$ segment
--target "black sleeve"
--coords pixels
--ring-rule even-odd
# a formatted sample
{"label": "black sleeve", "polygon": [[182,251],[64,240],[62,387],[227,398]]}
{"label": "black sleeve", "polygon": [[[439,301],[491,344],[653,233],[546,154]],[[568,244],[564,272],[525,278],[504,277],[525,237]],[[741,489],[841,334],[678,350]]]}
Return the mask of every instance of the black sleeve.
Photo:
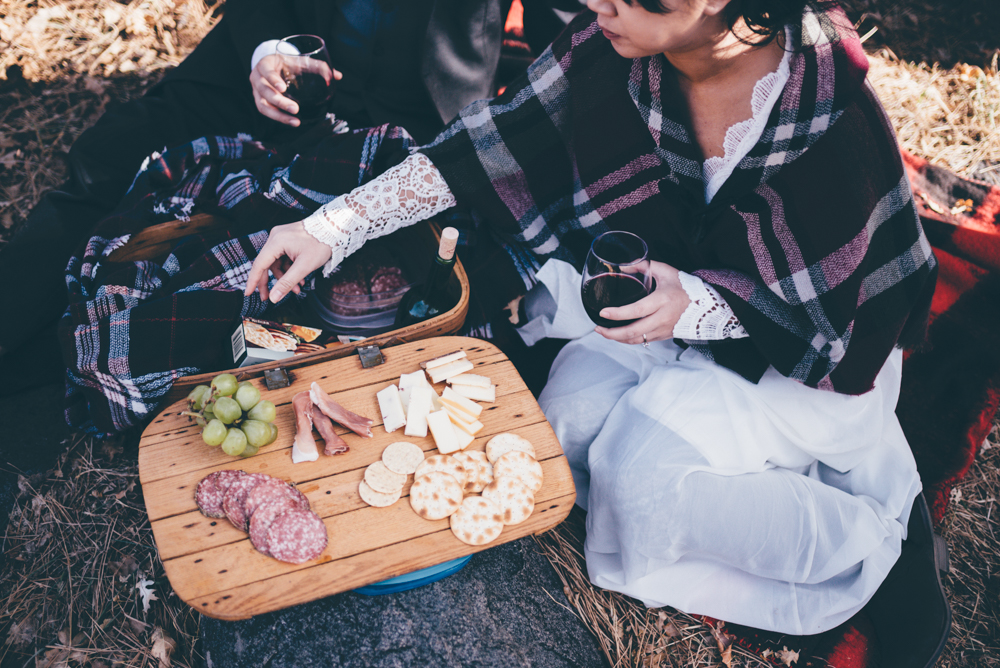
{"label": "black sleeve", "polygon": [[302,33],[315,33],[317,28],[313,26],[306,28],[310,24],[306,9],[314,3],[294,0],[230,0],[226,3],[224,21],[234,48],[236,57],[242,65],[248,78],[250,71],[250,62],[254,51],[259,44],[265,41]]}

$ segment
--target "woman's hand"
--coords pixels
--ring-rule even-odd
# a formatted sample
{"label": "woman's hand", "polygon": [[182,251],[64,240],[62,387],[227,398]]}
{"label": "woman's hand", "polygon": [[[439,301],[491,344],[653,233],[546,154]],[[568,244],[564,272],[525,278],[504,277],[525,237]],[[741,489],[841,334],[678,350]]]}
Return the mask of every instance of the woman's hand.
{"label": "woman's hand", "polygon": [[[271,303],[277,303],[289,292],[299,293],[305,279],[310,273],[326,264],[331,259],[332,251],[329,246],[319,241],[305,230],[303,221],[274,227],[271,231],[268,240],[253,263],[248,279],[245,291],[246,296],[251,295],[255,290],[259,290],[261,299],[266,300],[270,297]],[[270,293],[268,289],[268,269],[278,279]]]}
{"label": "woman's hand", "polygon": [[[282,57],[274,53],[262,58],[251,72],[250,81],[256,105],[261,114],[281,123],[296,127],[300,126],[300,120],[293,115],[299,112],[299,105],[293,100],[283,95],[288,90],[282,74]],[[324,61],[312,60],[309,64],[315,63],[316,73],[321,74],[329,83],[331,78],[339,81],[344,76],[339,71],[330,69]]]}
{"label": "woman's hand", "polygon": [[650,271],[656,283],[656,289],[646,297],[626,306],[604,308],[600,313],[601,317],[613,320],[627,320],[638,319],[634,323],[618,328],[595,327],[597,332],[608,339],[634,345],[673,338],[673,328],[690,303],[690,299],[679,281],[678,270],[664,263],[652,261],[650,265]]}

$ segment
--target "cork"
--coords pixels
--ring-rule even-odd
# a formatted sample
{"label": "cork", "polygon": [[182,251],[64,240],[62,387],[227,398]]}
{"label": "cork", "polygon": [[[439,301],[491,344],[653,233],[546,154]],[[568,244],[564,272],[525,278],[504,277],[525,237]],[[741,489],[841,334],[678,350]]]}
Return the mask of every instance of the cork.
{"label": "cork", "polygon": [[454,257],[457,241],[459,237],[459,233],[457,229],[452,227],[447,227],[442,231],[438,254],[443,260],[449,260]]}

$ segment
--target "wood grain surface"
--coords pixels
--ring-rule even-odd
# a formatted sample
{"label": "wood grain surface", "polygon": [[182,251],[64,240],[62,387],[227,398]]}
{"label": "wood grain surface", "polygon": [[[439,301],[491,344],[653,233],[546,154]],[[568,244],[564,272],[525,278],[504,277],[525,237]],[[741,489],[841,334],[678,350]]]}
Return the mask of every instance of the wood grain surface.
{"label": "wood grain surface", "polygon": [[[551,529],[569,514],[576,496],[567,460],[535,400],[508,359],[490,343],[462,337],[440,337],[384,349],[385,365],[362,370],[358,356],[296,368],[291,387],[267,392],[260,379],[251,380],[277,407],[278,440],[248,459],[230,457],[202,442],[199,428],[179,413],[187,406],[183,399],[165,408],[146,429],[140,443],[139,470],[145,501],[159,553],[175,594],[202,613],[220,619],[241,619],[343,592]],[[451,533],[448,520],[428,521],[415,515],[407,497],[413,476],[409,476],[400,501],[387,508],[368,507],[357,493],[366,466],[380,459],[385,446],[402,439],[418,444],[428,455],[438,453],[432,438],[405,437],[400,429],[390,434],[384,431],[375,393],[398,380],[400,374],[418,370],[420,362],[460,349],[465,350],[477,373],[490,377],[497,386],[497,402],[483,404],[483,429],[469,449],[484,450],[486,442],[497,433],[514,432],[532,441],[544,472],[543,488],[536,494],[535,512],[523,524],[505,527],[498,540],[476,548],[462,543]],[[199,481],[210,473],[224,468],[264,473],[294,483],[326,525],[330,543],[319,559],[298,565],[283,563],[255,551],[245,534],[225,520],[205,517],[197,509],[193,493]],[[294,431],[291,396],[308,388],[315,381],[345,408],[375,420],[372,439],[364,439],[337,425],[337,431],[351,447],[348,453],[293,465],[290,454]],[[434,385],[439,394],[445,384]]]}

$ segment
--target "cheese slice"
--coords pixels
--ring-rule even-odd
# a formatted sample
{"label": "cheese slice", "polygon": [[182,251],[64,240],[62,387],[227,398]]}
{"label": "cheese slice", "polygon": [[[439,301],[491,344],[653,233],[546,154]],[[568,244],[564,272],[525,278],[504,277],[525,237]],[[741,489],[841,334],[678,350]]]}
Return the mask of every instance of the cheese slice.
{"label": "cheese slice", "polygon": [[490,378],[483,376],[471,374],[461,374],[449,378],[448,383],[455,385],[466,385],[487,388],[492,384]]}
{"label": "cheese slice", "polygon": [[482,414],[483,407],[477,404],[455,390],[451,387],[446,387],[442,394],[442,401],[446,403],[450,403],[476,418]]}
{"label": "cheese slice", "polygon": [[483,388],[464,385],[453,385],[450,389],[464,397],[476,401],[481,401],[491,403],[495,402],[496,398],[495,390],[496,386],[492,385],[488,388]]}
{"label": "cheese slice", "polygon": [[442,366],[437,367],[428,371],[431,377],[432,383],[439,383],[444,381],[453,376],[464,373],[473,369],[474,365],[466,359],[461,359]]}
{"label": "cheese slice", "polygon": [[443,366],[460,359],[468,357],[465,352],[461,350],[420,363],[421,367],[429,372],[432,369]]}
{"label": "cheese slice", "polygon": [[383,420],[383,425],[386,431],[390,433],[395,430],[406,425],[406,418],[396,385],[390,385],[376,394]]}
{"label": "cheese slice", "polygon": [[460,429],[454,429],[455,434],[460,446],[461,451],[467,448],[472,444],[475,439],[474,436]]}
{"label": "cheese slice", "polygon": [[477,420],[471,423],[468,423],[460,419],[449,413],[450,418],[457,431],[462,431],[470,435],[474,436],[480,432],[485,426]]}
{"label": "cheese slice", "polygon": [[445,403],[444,408],[448,413],[452,417],[453,421],[461,421],[470,424],[476,421],[477,418],[468,414],[461,410],[449,404]]}
{"label": "cheese slice", "polygon": [[431,396],[435,392],[428,386],[421,385],[411,389],[410,401],[406,418],[406,426],[404,432],[406,436],[421,437],[427,437],[427,416],[431,411]]}
{"label": "cheese slice", "polygon": [[461,449],[461,443],[457,437],[456,430],[453,426],[450,417],[446,411],[442,410],[428,414],[426,420],[429,428],[439,451],[443,454],[449,454],[457,451]]}
{"label": "cheese slice", "polygon": [[415,372],[401,375],[399,381],[399,388],[400,398],[404,409],[404,413],[408,411],[410,397],[410,393],[413,387],[424,385],[431,387],[423,370],[419,370]]}

